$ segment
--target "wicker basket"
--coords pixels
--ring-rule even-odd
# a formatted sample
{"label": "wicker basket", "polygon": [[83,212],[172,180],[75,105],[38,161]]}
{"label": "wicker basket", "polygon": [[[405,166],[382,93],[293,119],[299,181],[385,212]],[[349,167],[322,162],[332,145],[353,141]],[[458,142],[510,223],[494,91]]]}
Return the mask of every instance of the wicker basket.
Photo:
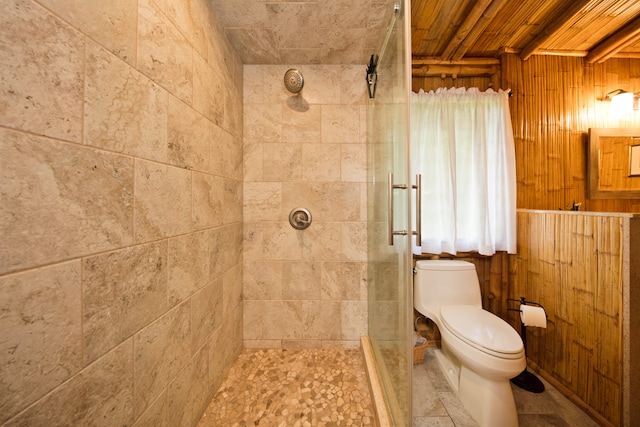
{"label": "wicker basket", "polygon": [[424,344],[420,345],[414,347],[413,352],[413,365],[418,364],[423,362],[425,354],[428,344],[426,341]]}

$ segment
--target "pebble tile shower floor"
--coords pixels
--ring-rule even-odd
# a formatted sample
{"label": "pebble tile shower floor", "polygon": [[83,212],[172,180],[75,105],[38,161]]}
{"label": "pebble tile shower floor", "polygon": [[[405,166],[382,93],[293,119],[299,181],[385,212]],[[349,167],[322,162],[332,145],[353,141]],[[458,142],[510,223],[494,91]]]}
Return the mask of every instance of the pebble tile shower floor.
{"label": "pebble tile shower floor", "polygon": [[[376,426],[362,352],[358,349],[243,349],[201,419],[197,427],[243,427]],[[447,383],[435,359],[432,348],[428,348],[423,364],[413,365],[413,427],[477,427]],[[559,427],[597,427],[598,425],[545,381],[546,391],[541,394],[530,393],[512,386],[519,416],[520,427],[554,426]]]}
{"label": "pebble tile shower floor", "polygon": [[298,350],[278,349],[244,349],[232,367],[200,421],[197,427],[209,427],[264,426],[268,427],[343,426],[374,426],[375,422],[363,358],[360,349],[302,349]]}

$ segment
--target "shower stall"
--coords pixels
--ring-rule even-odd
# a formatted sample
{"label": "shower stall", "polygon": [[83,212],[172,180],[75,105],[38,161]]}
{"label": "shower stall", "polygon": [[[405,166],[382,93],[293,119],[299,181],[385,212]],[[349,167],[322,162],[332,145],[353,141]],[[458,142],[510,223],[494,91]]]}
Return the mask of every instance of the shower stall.
{"label": "shower stall", "polygon": [[390,424],[397,426],[411,426],[412,313],[411,236],[409,208],[413,186],[409,179],[409,139],[410,63],[410,1],[404,0],[389,2],[388,26],[380,41],[378,50],[372,57],[366,73],[370,99],[367,108],[367,184],[368,214],[367,227],[369,340],[383,391]]}

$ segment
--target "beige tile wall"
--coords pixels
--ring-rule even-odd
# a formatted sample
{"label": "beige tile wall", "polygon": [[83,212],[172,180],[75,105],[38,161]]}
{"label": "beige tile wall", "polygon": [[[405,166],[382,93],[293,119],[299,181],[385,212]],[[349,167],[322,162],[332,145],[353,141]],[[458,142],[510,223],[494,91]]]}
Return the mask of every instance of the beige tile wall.
{"label": "beige tile wall", "polygon": [[[283,78],[288,65],[244,65],[244,343],[246,347],[287,347],[358,346],[360,337],[367,334],[366,237],[366,88],[363,66],[339,65],[306,65],[298,67],[303,74],[305,83],[300,96],[293,96],[284,89]],[[288,222],[289,211],[298,207],[308,208],[314,219],[309,229],[302,231],[293,229]]]}
{"label": "beige tile wall", "polygon": [[242,346],[242,178],[242,65],[223,35],[207,0],[117,0],[111,1],[53,0],[4,0],[0,6],[0,426],[79,425],[193,426]]}

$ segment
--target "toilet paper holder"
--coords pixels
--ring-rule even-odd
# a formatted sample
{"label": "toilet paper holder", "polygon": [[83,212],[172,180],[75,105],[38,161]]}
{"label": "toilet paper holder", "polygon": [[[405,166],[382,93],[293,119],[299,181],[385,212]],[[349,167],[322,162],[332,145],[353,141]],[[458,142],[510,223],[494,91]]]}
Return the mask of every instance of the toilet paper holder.
{"label": "toilet paper holder", "polygon": [[539,307],[544,308],[542,305],[536,302],[526,301],[526,298],[522,296],[520,299],[508,299],[507,302],[507,310],[512,311],[521,311],[518,309],[510,308],[508,307],[508,303],[512,301],[524,305],[535,305]]}
{"label": "toilet paper holder", "polygon": [[[518,376],[511,379],[511,382],[515,385],[527,391],[535,393],[544,393],[545,387],[541,380],[534,374],[528,371],[526,367]],[[520,297],[520,299],[507,299],[507,311],[515,311],[522,312],[520,308],[509,308],[509,302],[516,302],[520,304],[520,306],[525,305],[534,305],[543,309],[545,308],[540,304],[535,302],[526,301],[525,297]],[[521,318],[521,335],[526,358],[526,327]],[[545,318],[546,316],[546,310],[545,312]]]}

